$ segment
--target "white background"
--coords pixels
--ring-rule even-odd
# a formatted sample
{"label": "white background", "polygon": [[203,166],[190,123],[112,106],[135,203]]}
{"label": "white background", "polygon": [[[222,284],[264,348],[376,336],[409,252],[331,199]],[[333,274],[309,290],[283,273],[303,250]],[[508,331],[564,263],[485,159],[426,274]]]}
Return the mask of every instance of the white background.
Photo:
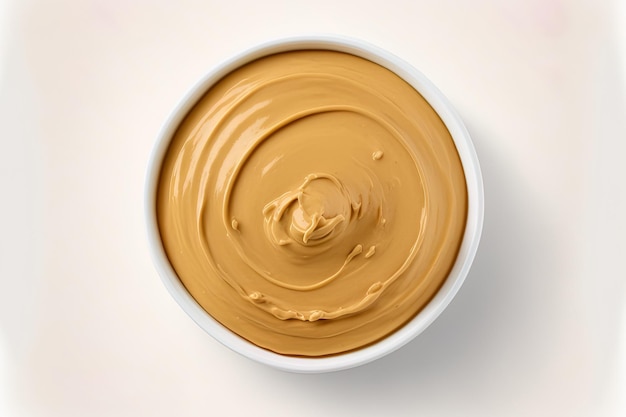
{"label": "white background", "polygon": [[[626,3],[616,1],[517,0],[349,1],[124,1],[120,0],[54,1],[0,1],[0,416],[384,416],[626,416],[626,163]],[[350,35],[383,47],[413,64],[430,78],[458,108],[474,139],[485,179],[486,207],[483,240],[470,276],[449,309],[424,333],[400,351],[374,363],[349,371],[319,375],[289,374],[258,365],[226,349],[200,330],[169,297],[151,264],[144,233],[143,188],[147,159],[161,125],[180,98],[211,67],[241,50],[268,39],[311,32]]]}

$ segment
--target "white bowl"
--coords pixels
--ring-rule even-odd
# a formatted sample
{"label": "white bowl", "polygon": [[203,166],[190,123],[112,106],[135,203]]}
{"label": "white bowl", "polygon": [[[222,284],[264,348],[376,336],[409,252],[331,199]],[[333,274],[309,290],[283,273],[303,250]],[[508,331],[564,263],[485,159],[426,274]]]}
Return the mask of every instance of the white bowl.
{"label": "white bowl", "polygon": [[[282,370],[305,373],[315,373],[342,370],[367,363],[393,352],[413,339],[428,327],[446,308],[458,291],[468,273],[478,247],[482,228],[484,208],[483,184],[478,160],[469,134],[459,116],[445,97],[426,77],[410,65],[386,51],[361,41],[349,38],[334,36],[302,36],[270,41],[259,45],[241,53],[217,66],[195,85],[174,110],[162,128],[149,161],[145,189],[145,210],[149,243],[154,263],[163,282],[170,293],[187,314],[203,329],[221,343],[246,357]],[[195,301],[182,284],[168,260],[160,237],[156,213],[156,196],[161,165],[172,137],[183,118],[212,85],[236,68],[261,57],[281,52],[308,49],[332,50],[356,55],[388,68],[413,86],[430,104],[440,116],[454,139],[463,167],[467,183],[468,201],[467,223],[457,259],[447,279],[436,295],[412,320],[396,331],[376,343],[357,350],[329,357],[315,358],[284,356],[261,348],[240,337],[216,321]]]}

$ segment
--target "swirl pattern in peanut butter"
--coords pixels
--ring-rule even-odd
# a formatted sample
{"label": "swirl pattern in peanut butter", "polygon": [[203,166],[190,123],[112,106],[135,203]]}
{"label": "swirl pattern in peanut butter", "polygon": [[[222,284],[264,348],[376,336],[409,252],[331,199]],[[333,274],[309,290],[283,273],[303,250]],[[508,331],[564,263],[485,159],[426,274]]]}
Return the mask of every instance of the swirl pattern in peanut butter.
{"label": "swirl pattern in peanut butter", "polygon": [[233,71],[210,88],[187,115],[174,136],[164,160],[159,183],[157,211],[160,233],[168,258],[186,289],[211,316],[235,333],[261,347],[284,355],[325,356],[361,348],[389,335],[417,314],[441,287],[455,261],[465,227],[467,198],[463,169],[453,141],[441,119],[417,91],[391,71],[362,58],[339,52],[313,50],[288,52],[262,58]]}

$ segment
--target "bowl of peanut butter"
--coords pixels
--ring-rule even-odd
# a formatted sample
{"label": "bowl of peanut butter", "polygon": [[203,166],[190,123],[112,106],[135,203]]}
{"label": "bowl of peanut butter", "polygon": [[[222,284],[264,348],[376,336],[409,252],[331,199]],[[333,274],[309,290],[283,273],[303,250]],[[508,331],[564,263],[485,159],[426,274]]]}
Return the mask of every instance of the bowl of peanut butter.
{"label": "bowl of peanut butter", "polygon": [[198,325],[224,345],[249,358],[282,370],[307,373],[334,371],[369,363],[403,346],[429,326],[453,299],[468,273],[479,244],[484,210],[482,180],[477,157],[468,130],[444,95],[415,68],[386,51],[358,40],[334,36],[306,36],[270,41],[254,47],[218,65],[190,90],[165,122],[149,160],[145,191],[147,229],[152,257],[160,277],[173,298]]}

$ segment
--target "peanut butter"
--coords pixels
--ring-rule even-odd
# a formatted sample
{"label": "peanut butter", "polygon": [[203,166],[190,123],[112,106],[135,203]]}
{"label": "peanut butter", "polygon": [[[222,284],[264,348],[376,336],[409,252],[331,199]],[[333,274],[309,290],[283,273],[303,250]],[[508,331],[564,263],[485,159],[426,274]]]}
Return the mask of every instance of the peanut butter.
{"label": "peanut butter", "polygon": [[438,115],[414,88],[385,67],[346,53],[312,50],[288,52],[264,57],[235,70],[216,83],[192,109],[177,129],[163,163],[157,196],[157,216],[163,244],[169,260],[186,289],[211,316],[238,335],[263,348],[285,355],[320,356],[336,354],[364,347],[392,333],[417,314],[442,286],[456,258],[465,227],[467,198],[464,172],[452,138]]}

